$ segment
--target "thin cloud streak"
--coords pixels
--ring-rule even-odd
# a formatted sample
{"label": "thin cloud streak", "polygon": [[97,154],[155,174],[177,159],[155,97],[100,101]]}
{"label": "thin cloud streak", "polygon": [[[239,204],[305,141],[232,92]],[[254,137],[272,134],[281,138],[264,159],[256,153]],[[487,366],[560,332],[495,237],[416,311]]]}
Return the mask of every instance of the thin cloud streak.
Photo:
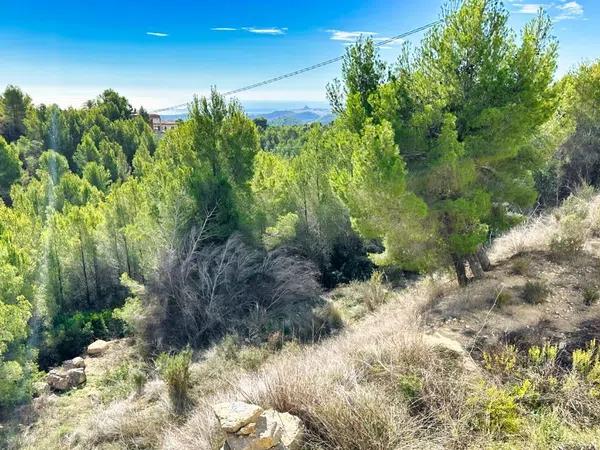
{"label": "thin cloud streak", "polygon": [[216,28],[211,28],[211,31],[237,31],[237,28],[229,27],[214,27]]}
{"label": "thin cloud streak", "polygon": [[288,29],[289,28],[272,27],[266,28],[248,27],[244,27],[243,30],[244,30],[251,33],[257,34],[278,35],[282,35],[286,33]]}
{"label": "thin cloud streak", "polygon": [[361,36],[373,36],[379,33],[374,32],[366,31],[345,31],[339,30],[332,29],[326,30],[330,35],[330,39],[336,41],[349,42],[353,42]]}
{"label": "thin cloud streak", "polygon": [[169,35],[169,34],[161,32],[156,32],[148,31],[150,32],[146,32],[146,35],[157,37],[168,37]]}

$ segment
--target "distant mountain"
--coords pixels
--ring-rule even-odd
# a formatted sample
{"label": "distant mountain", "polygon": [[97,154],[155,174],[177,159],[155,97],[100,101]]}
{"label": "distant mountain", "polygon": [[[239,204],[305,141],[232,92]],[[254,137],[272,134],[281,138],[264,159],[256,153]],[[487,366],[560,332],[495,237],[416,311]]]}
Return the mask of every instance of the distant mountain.
{"label": "distant mountain", "polygon": [[[270,111],[266,109],[254,109],[248,108],[246,111],[249,117],[254,119],[261,117],[267,119],[269,125],[300,125],[319,122],[323,124],[327,124],[333,121],[335,117],[328,108],[314,107],[305,106],[297,109],[285,109]],[[177,114],[167,114],[161,115],[161,119],[172,121],[180,119],[185,121],[188,117],[188,113],[179,113]]]}
{"label": "distant mountain", "polygon": [[262,117],[266,119],[270,125],[299,125],[317,122],[324,124],[330,123],[334,118],[334,116],[328,108],[313,108],[306,106],[300,109],[279,110],[266,113],[258,113],[250,112],[248,113],[249,117],[254,118]]}

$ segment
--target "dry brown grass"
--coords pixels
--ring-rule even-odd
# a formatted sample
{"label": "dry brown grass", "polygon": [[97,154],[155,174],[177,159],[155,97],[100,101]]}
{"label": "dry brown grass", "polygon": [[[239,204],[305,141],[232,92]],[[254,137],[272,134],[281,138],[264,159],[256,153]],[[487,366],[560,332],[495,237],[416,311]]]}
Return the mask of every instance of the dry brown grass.
{"label": "dry brown grass", "polygon": [[[415,287],[402,296],[403,304],[394,303],[386,306],[351,329],[323,343],[293,354],[283,353],[275,358],[256,374],[242,377],[227,395],[298,415],[307,426],[309,439],[306,448],[335,449],[370,449],[421,448],[435,442],[437,436],[441,441],[450,437],[453,420],[460,420],[465,394],[471,375],[464,372],[454,356],[444,355],[424,343],[418,327],[419,320],[414,312],[417,305],[426,299],[422,296],[428,290]],[[208,402],[199,407],[184,427],[171,430],[167,436],[168,448],[211,448],[220,442],[214,419]],[[418,380],[414,397],[405,390],[396,388],[405,380]]]}
{"label": "dry brown grass", "polygon": [[[575,231],[569,223],[574,216],[580,219],[581,232],[584,242],[590,238],[600,236],[600,195],[594,193],[587,188],[583,188],[580,192],[574,194],[560,207],[549,213],[539,216],[533,216],[526,221],[495,240],[490,252],[490,259],[495,262],[505,261],[518,254],[536,251],[548,251],[552,243],[562,231],[569,234]],[[569,228],[565,230],[561,230],[561,224]]]}

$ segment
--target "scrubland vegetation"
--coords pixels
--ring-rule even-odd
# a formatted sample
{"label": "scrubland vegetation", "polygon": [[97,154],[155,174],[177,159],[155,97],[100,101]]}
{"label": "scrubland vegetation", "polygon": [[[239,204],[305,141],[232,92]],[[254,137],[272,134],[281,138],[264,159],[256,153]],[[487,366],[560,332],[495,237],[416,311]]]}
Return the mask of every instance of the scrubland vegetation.
{"label": "scrubland vegetation", "polygon": [[[0,444],[9,448],[220,448],[223,441],[210,405],[225,399],[239,398],[299,416],[307,428],[306,449],[485,448],[593,448],[600,445],[600,328],[600,196],[600,62],[582,65],[558,81],[555,76],[558,47],[548,19],[542,12],[517,35],[507,24],[508,13],[498,1],[467,0],[458,8],[445,8],[442,19],[415,48],[405,47],[396,64],[387,66],[380,60],[372,39],[361,39],[347,49],[340,78],[329,85],[327,94],[338,117],[330,126],[273,127],[248,119],[238,101],[225,99],[216,91],[190,103],[190,118],[159,138],[153,134],[143,107],[136,111],[121,95],[109,89],[80,109],[37,105],[17,87],[8,86],[0,98],[0,414]],[[112,340],[107,355],[89,359],[87,385],[59,396],[46,392],[43,372],[80,353],[95,339]]]}

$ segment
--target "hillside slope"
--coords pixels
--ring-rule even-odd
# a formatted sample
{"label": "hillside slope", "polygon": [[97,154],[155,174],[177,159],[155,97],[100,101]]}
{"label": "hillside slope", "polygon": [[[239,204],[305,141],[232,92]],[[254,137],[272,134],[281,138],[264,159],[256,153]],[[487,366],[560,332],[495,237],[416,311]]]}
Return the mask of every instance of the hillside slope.
{"label": "hillside slope", "polygon": [[[65,395],[44,394],[34,402],[35,419],[22,428],[18,448],[113,448],[220,449],[223,439],[211,406],[224,400],[244,400],[299,416],[307,428],[306,449],[526,448],[584,449],[600,446],[600,353],[589,340],[600,338],[598,290],[600,272],[600,198],[589,195],[570,199],[561,209],[523,225],[497,240],[491,250],[493,268],[484,278],[460,289],[449,275],[439,274],[422,280],[401,291],[391,292],[372,284],[346,286],[328,296],[344,317],[355,317],[338,335],[314,345],[287,345],[281,350],[224,344],[198,356],[192,367],[193,408],[184,418],[172,415],[163,381],[150,377],[139,396],[127,374],[140,363],[135,356],[135,349],[125,341],[115,341],[106,355],[88,362],[88,385]],[[384,304],[371,313],[365,306],[367,296]],[[581,237],[570,249],[564,242],[565,237]],[[573,226],[572,215],[577,215],[579,228]],[[587,348],[578,352],[573,362],[573,350]]]}

